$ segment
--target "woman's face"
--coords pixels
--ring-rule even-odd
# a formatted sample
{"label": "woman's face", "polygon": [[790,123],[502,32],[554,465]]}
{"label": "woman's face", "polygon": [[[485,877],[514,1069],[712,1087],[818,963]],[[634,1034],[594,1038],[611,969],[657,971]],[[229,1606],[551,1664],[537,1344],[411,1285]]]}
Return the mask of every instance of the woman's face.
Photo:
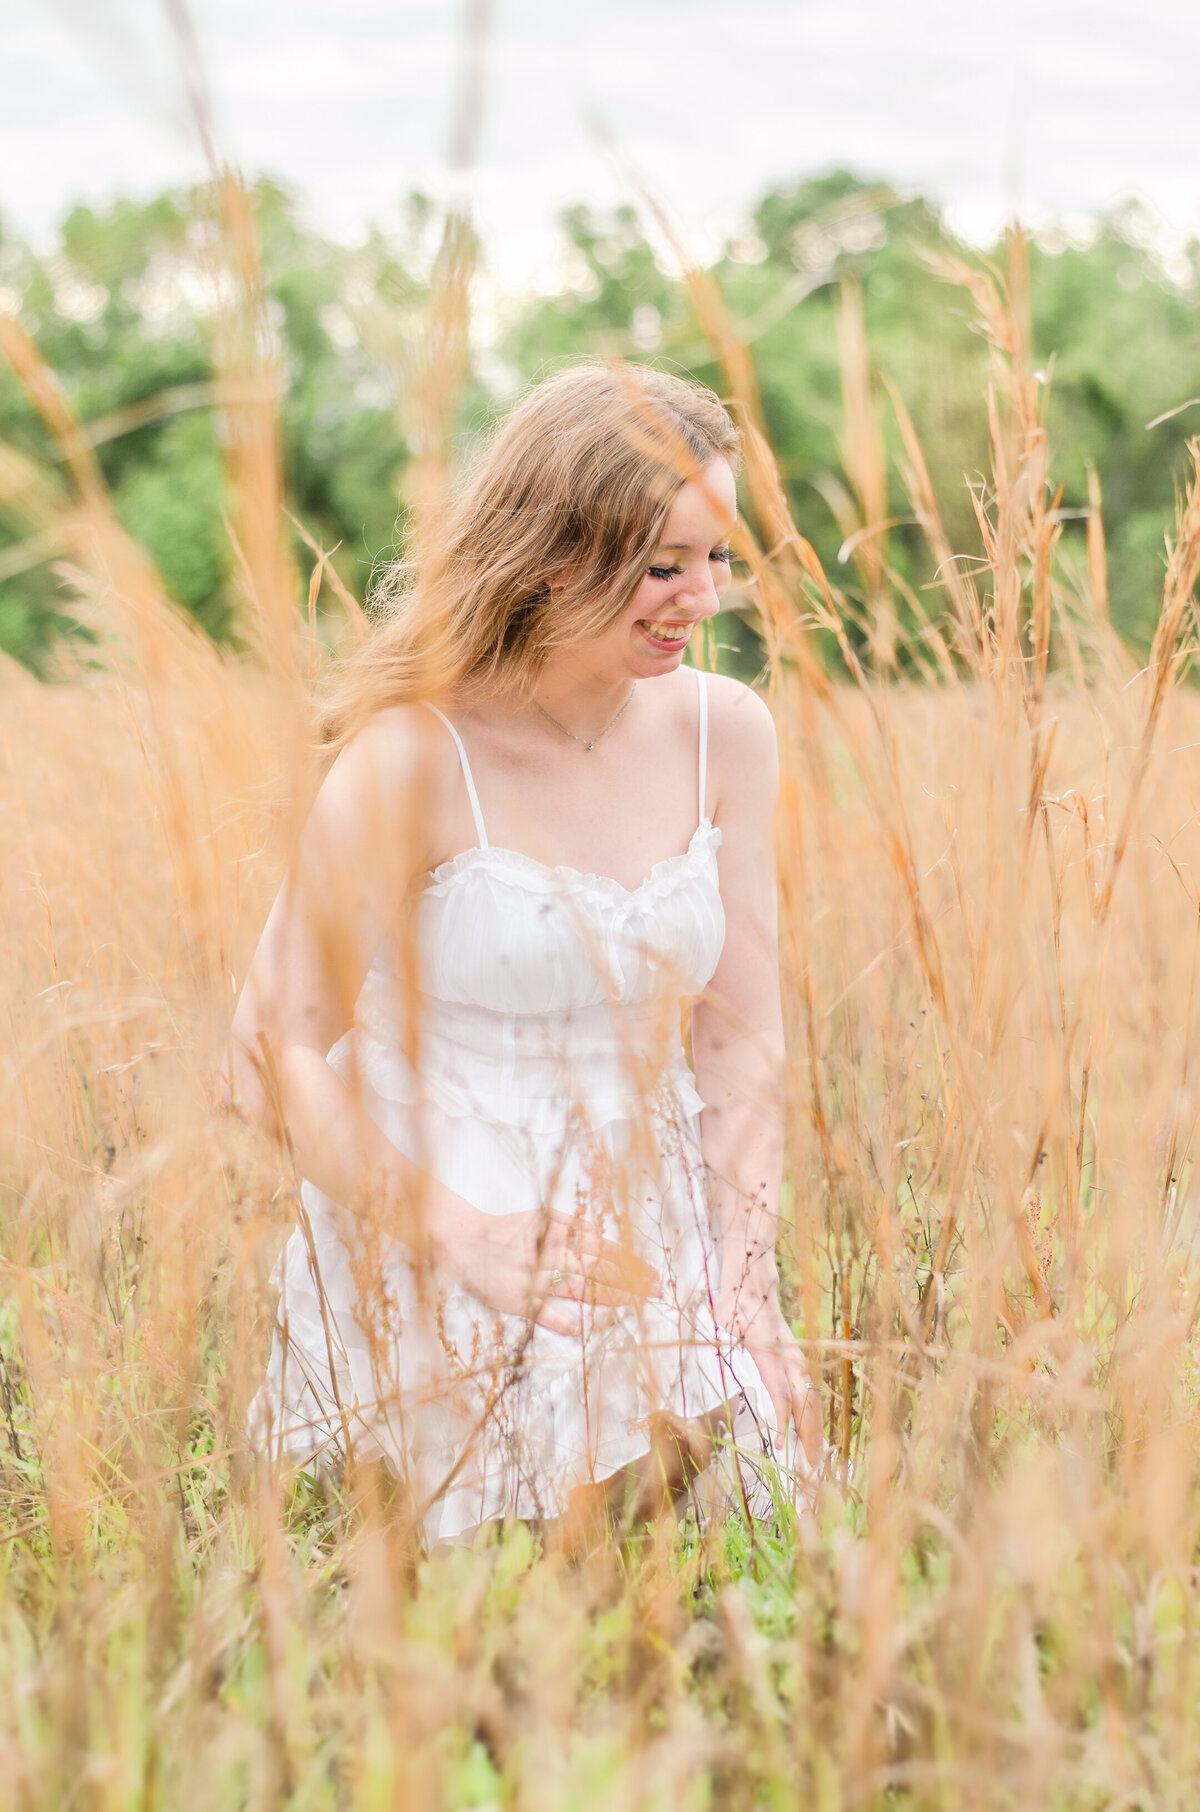
{"label": "woman's face", "polygon": [[714,616],[730,583],[729,540],[736,522],[736,483],[729,463],[718,455],[697,478],[685,482],[670,509],[658,545],[628,608],[601,636],[606,666],[609,652],[630,677],[655,677],[677,668],[698,624]]}

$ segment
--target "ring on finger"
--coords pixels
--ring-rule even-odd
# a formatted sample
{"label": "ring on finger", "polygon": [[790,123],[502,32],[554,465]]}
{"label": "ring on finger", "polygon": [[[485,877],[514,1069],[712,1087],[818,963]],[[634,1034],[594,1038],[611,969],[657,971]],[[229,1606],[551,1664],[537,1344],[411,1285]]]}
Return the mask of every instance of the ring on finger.
{"label": "ring on finger", "polygon": [[550,1275],[550,1283],[552,1288],[557,1288],[564,1280],[565,1273],[560,1269],[556,1267],[552,1271]]}

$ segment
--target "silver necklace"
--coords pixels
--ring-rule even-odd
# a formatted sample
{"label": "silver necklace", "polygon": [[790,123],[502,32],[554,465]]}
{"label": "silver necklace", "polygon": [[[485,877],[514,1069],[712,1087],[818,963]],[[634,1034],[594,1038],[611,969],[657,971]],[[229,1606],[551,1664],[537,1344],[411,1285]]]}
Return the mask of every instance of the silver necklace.
{"label": "silver necklace", "polygon": [[552,725],[591,752],[599,741],[617,722],[631,703],[637,684],[635,679],[631,684],[630,693],[614,717],[591,739],[578,735],[570,730],[543,707],[537,699],[532,700],[535,706]]}

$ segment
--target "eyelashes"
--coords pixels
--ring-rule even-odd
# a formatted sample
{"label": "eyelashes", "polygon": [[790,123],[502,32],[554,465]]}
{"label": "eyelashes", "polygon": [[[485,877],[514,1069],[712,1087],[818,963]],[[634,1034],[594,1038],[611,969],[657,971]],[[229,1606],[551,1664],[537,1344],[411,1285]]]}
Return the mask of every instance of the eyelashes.
{"label": "eyelashes", "polygon": [[[683,568],[677,564],[667,566],[652,566],[647,569],[650,577],[662,582],[668,582],[682,573]],[[732,550],[728,545],[712,550],[708,559],[729,565],[732,558]]]}

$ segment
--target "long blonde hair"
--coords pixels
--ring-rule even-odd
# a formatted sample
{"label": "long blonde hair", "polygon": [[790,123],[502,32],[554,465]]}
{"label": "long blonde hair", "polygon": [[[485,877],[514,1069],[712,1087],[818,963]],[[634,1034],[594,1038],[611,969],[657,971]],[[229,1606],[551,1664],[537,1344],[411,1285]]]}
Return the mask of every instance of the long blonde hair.
{"label": "long blonde hair", "polygon": [[721,455],[736,467],[741,446],[737,430],[717,396],[703,386],[651,368],[590,360],[577,363],[532,386],[505,416],[456,492],[443,522],[413,560],[400,560],[385,572],[372,597],[379,623],[338,672],[324,710],[322,729],[327,746],[340,747],[379,710],[391,704],[438,696],[486,697],[506,688],[531,689],[550,650],[584,641],[600,632],[627,607],[659,540],[668,511],[681,486]]}

